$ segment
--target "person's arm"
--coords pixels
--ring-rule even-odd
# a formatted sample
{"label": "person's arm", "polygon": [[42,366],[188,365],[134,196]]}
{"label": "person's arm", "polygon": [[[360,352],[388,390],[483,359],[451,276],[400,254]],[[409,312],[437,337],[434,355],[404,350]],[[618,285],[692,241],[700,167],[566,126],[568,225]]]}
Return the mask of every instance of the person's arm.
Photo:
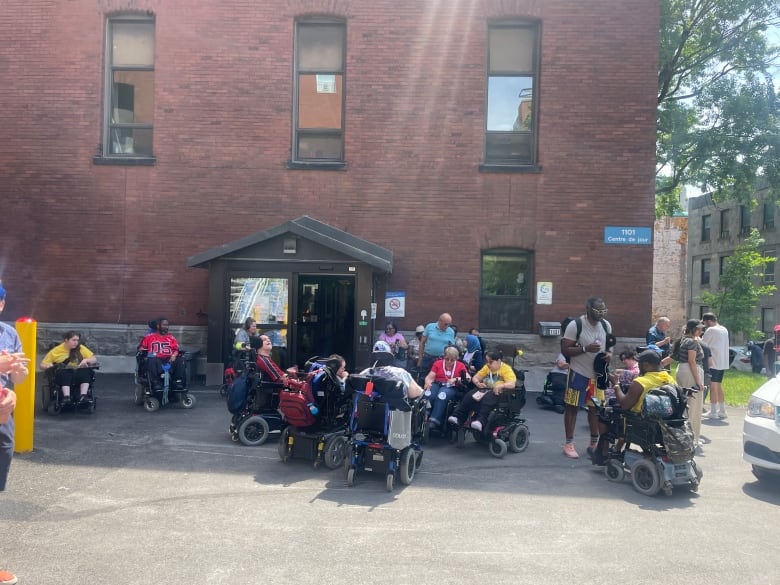
{"label": "person's arm", "polygon": [[409,346],[408,345],[403,335],[399,333],[397,338],[398,344],[399,347],[405,349]]}
{"label": "person's arm", "polygon": [[0,424],[5,424],[9,419],[16,405],[16,395],[14,391],[6,388],[0,388]]}
{"label": "person's arm", "polygon": [[93,352],[83,345],[81,346],[83,358],[78,365],[80,367],[86,367],[90,365],[94,365],[97,363],[97,359]]}
{"label": "person's arm", "polygon": [[417,363],[418,367],[421,366],[422,360],[424,355],[424,351],[425,345],[427,341],[427,338],[425,334],[421,337],[418,353],[419,353]]}
{"label": "person's arm", "polygon": [[427,390],[429,389],[435,380],[436,375],[433,367],[431,370],[426,376],[424,380],[424,389]]}
{"label": "person's arm", "polygon": [[15,384],[22,382],[28,374],[28,370],[27,365],[30,361],[21,351],[12,353],[4,350],[0,354],[0,374],[8,375]]}
{"label": "person's arm", "polygon": [[283,380],[286,374],[279,368],[280,367],[268,357],[260,354],[258,354],[256,363],[261,372],[269,378],[271,382],[279,382]]}
{"label": "person's arm", "polygon": [[628,391],[624,393],[619,386],[615,387],[615,395],[622,409],[629,410],[636,404],[645,389],[638,382],[634,381],[629,387]]}
{"label": "person's arm", "polygon": [[502,378],[502,381],[494,385],[493,390],[494,394],[499,395],[501,392],[510,391],[516,386],[516,376],[511,367],[507,364],[503,362],[500,372],[499,372]]}

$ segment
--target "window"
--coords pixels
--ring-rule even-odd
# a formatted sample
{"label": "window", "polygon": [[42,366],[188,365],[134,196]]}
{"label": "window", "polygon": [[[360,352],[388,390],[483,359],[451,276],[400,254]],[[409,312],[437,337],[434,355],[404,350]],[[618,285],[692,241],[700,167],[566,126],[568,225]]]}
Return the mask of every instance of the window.
{"label": "window", "polygon": [[710,283],[711,259],[701,259],[701,268],[700,283],[702,286],[709,285]]}
{"label": "window", "polygon": [[720,215],[720,239],[725,239],[729,238],[729,210],[721,210]]}
{"label": "window", "polygon": [[107,24],[106,95],[105,118],[103,144],[103,156],[115,158],[151,158],[153,154],[154,85],[155,23],[153,17],[137,15],[110,17]]}
{"label": "window", "polygon": [[751,230],[750,217],[750,208],[745,205],[740,205],[740,236],[748,236]]}
{"label": "window", "polygon": [[710,241],[711,237],[711,216],[710,214],[702,216],[702,220],[701,241],[704,242]]}
{"label": "window", "polygon": [[486,165],[527,166],[536,164],[536,137],[538,102],[537,87],[539,32],[538,25],[530,23],[515,24],[504,23],[488,26],[488,65],[485,152]]}
{"label": "window", "polygon": [[761,308],[761,331],[765,332],[769,338],[774,335],[775,317],[775,313],[774,308]]}
{"label": "window", "polygon": [[295,34],[294,127],[292,163],[342,163],[344,159],[344,84],[345,62],[345,26],[343,22],[315,20],[297,21]]}
{"label": "window", "polygon": [[719,259],[719,275],[722,276],[724,272],[726,264],[726,262],[729,257],[730,256],[721,256]]}
{"label": "window", "polygon": [[763,226],[765,230],[773,230],[775,227],[775,210],[776,206],[775,202],[771,201],[763,202]]}
{"label": "window", "polygon": [[480,330],[530,332],[532,321],[532,263],[533,257],[530,252],[512,249],[485,250],[482,255],[480,305],[480,319],[479,326]]}
{"label": "window", "polygon": [[765,251],[764,256],[768,258],[773,258],[773,260],[764,264],[764,275],[763,279],[764,283],[771,284],[775,283],[775,263],[776,251],[773,249]]}

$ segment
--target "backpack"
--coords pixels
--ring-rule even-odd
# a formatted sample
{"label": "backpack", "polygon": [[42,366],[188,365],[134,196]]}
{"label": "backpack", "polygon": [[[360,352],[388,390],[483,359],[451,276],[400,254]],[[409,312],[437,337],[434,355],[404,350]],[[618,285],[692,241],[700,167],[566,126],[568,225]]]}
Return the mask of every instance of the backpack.
{"label": "backpack", "polygon": [[[612,334],[611,325],[606,319],[600,319],[599,321],[606,334],[607,340],[605,350],[615,345],[615,339]],[[581,316],[574,318],[567,317],[564,321],[567,325],[562,329],[564,334],[569,321],[575,321],[577,330],[575,340],[575,344],[578,343],[582,330],[583,325]],[[570,356],[564,356],[567,362],[570,363]]]}
{"label": "backpack", "polygon": [[249,381],[246,372],[235,378],[228,388],[227,393],[227,408],[231,414],[237,414],[243,411],[247,406],[248,401]]}
{"label": "backpack", "polygon": [[294,381],[288,381],[288,385],[281,390],[279,400],[279,408],[287,424],[297,427],[307,427],[311,426],[316,422],[316,418],[312,412],[311,406],[315,403],[311,387],[307,382],[293,384]]}

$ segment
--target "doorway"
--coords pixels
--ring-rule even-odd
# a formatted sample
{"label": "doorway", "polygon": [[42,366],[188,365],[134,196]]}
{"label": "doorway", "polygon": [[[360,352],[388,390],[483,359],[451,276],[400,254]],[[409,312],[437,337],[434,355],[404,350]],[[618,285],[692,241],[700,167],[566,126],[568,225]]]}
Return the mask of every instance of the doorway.
{"label": "doorway", "polygon": [[296,363],[301,366],[312,356],[326,356],[336,353],[344,357],[348,364],[354,364],[355,329],[355,277],[347,275],[314,275],[298,274],[297,279],[297,288],[294,349]]}

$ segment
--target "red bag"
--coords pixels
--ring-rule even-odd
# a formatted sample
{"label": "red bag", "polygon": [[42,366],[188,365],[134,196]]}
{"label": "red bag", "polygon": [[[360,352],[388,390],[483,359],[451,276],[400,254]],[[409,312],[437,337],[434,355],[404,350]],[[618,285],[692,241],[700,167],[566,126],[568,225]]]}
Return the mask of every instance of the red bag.
{"label": "red bag", "polygon": [[310,409],[314,403],[313,393],[309,384],[290,380],[287,386],[280,391],[279,408],[286,422],[292,426],[301,427],[307,427],[312,425],[316,422],[316,418]]}

